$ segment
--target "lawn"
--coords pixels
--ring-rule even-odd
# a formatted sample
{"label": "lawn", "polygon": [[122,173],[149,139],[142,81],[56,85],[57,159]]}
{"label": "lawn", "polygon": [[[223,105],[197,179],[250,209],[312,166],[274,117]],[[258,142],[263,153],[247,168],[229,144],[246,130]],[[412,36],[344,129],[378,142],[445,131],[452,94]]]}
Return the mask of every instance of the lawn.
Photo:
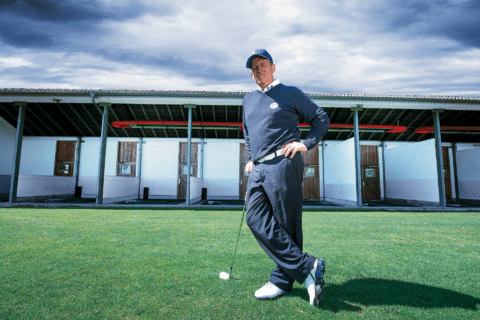
{"label": "lawn", "polygon": [[27,208],[0,208],[0,319],[338,319],[409,319],[480,319],[480,212],[420,212],[332,211],[304,212],[304,226],[305,250],[327,261],[325,294],[319,309],[309,306],[307,292],[303,285],[296,284],[291,294],[274,301],[255,301],[254,292],[266,282],[275,265],[262,250],[244,223],[231,280],[220,280],[219,273],[229,269],[240,223],[241,210],[225,211],[188,210],[63,208],[53,209]]}

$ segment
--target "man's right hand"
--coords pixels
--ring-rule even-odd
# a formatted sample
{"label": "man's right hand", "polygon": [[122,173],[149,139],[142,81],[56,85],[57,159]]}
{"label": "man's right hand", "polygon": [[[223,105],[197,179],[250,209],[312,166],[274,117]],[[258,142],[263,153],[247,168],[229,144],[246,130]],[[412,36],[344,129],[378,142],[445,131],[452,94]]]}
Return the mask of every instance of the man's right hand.
{"label": "man's right hand", "polygon": [[247,163],[245,169],[248,174],[250,174],[250,173],[253,169],[254,163],[251,161]]}

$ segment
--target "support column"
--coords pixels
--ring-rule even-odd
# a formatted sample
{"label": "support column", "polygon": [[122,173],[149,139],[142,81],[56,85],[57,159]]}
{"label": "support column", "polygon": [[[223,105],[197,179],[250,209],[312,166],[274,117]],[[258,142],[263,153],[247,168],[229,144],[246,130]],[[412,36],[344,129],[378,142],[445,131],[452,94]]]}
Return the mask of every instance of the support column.
{"label": "support column", "polygon": [[138,159],[138,175],[139,181],[138,194],[138,198],[140,201],[141,197],[141,187],[142,169],[142,163],[143,145],[143,137],[141,137],[139,142],[140,146],[139,144],[138,154],[139,152]]}
{"label": "support column", "polygon": [[203,179],[204,161],[204,138],[201,139],[200,156],[200,162],[199,166],[200,166],[199,174],[199,178],[202,179]]}
{"label": "support column", "polygon": [[457,160],[456,153],[457,155],[457,144],[455,143],[453,143],[452,153],[453,155],[453,160],[454,174],[455,192],[455,202],[459,202],[460,198],[458,182]]}
{"label": "support column", "polygon": [[325,159],[324,155],[325,147],[325,142],[326,141],[322,140],[322,182],[323,200],[324,202],[326,198],[325,181]]}
{"label": "support column", "polygon": [[109,109],[111,105],[110,103],[101,103],[100,106],[103,106],[102,126],[101,137],[101,144],[100,155],[98,175],[96,205],[100,205],[103,204],[104,177],[105,167],[106,147],[107,137],[108,119]]}
{"label": "support column", "polygon": [[357,205],[358,207],[362,207],[362,190],[361,167],[361,156],[359,134],[359,124],[358,115],[359,111],[363,111],[363,105],[358,105],[351,110],[354,111],[354,133],[355,155],[356,181]]}
{"label": "support column", "polygon": [[81,147],[82,137],[80,136],[81,137],[77,137],[77,141],[75,159],[75,193],[77,193],[77,190],[79,182],[79,173],[80,165]]}
{"label": "support column", "polygon": [[23,136],[25,117],[26,110],[27,104],[26,102],[15,102],[15,105],[19,106],[19,111],[17,123],[16,133],[16,137],[14,151],[14,163],[12,175],[11,179],[9,200],[12,204],[17,202],[17,194],[19,174]]}
{"label": "support column", "polygon": [[385,201],[387,200],[386,185],[386,180],[385,171],[386,173],[385,164],[385,154],[386,148],[385,141],[382,141],[382,162],[383,180],[383,186],[384,196],[383,200]]}
{"label": "support column", "polygon": [[186,194],[186,205],[189,206],[190,204],[190,189],[191,185],[190,181],[191,175],[191,151],[192,121],[192,111],[196,106],[197,105],[193,105],[189,104],[190,105],[184,105],[185,108],[188,108],[188,147],[187,154],[187,174],[186,185],[187,183],[186,189],[187,187]]}
{"label": "support column", "polygon": [[435,145],[437,165],[438,186],[439,194],[439,203],[441,207],[446,207],[445,181],[444,178],[443,158],[442,151],[441,139],[440,120],[439,114],[445,110],[439,109],[433,109],[434,135],[435,133]]}

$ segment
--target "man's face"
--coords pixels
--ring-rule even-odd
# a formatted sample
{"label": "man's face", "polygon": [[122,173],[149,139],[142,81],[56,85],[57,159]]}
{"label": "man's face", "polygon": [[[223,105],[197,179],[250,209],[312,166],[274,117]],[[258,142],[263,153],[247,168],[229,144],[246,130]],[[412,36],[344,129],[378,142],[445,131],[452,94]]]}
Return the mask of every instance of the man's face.
{"label": "man's face", "polygon": [[251,74],[253,78],[258,85],[262,90],[269,85],[274,81],[273,73],[275,72],[275,65],[271,64],[270,60],[266,59],[262,57],[255,57],[251,63]]}

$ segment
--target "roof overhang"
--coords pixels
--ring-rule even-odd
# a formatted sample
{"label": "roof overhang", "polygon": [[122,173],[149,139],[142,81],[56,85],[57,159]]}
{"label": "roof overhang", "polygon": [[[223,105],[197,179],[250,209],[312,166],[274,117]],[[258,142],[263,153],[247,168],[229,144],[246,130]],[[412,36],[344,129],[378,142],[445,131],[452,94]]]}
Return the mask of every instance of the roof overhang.
{"label": "roof overhang", "polygon": [[[241,106],[246,92],[209,92],[187,91],[157,91],[135,90],[128,91],[114,90],[96,90],[24,89],[0,89],[0,102],[53,103],[89,103],[93,102],[98,103],[122,104],[165,105],[183,105],[188,104],[203,105]],[[411,109],[427,110],[432,109],[478,111],[480,104],[480,97],[432,96],[371,95],[354,94],[308,94],[311,99],[322,108],[348,108],[356,106],[371,109],[381,108],[398,109]]]}

